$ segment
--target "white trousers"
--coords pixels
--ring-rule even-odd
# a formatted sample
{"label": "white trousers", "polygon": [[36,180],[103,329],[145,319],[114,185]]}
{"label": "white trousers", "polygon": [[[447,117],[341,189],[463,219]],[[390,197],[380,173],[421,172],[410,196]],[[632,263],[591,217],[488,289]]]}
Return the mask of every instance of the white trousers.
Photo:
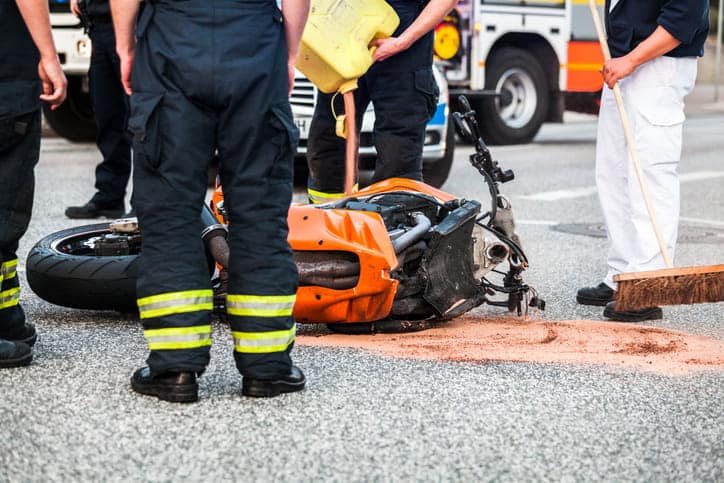
{"label": "white trousers", "polygon": [[[677,168],[681,156],[684,115],[684,97],[693,89],[697,69],[696,58],[676,58],[661,56],[641,65],[628,77],[619,82],[645,181],[663,239],[673,259],[678,229],[680,197]],[[621,273],[660,269],[665,267],[646,208],[628,149],[612,90],[604,85],[599,116],[596,150],[596,182],[610,243],[607,263],[608,267],[604,282],[612,288],[617,288],[612,276]]]}

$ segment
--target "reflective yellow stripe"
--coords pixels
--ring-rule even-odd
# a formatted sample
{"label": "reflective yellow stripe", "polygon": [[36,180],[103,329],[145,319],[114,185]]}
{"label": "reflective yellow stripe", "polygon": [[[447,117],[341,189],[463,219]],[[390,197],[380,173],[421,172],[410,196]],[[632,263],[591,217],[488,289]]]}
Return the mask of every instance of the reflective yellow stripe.
{"label": "reflective yellow stripe", "polygon": [[295,341],[296,327],[296,323],[289,329],[285,330],[262,332],[242,332],[232,331],[234,342],[236,352],[245,353],[262,353],[281,352],[286,350]]}
{"label": "reflective yellow stripe", "polygon": [[227,295],[227,313],[230,315],[264,317],[272,317],[291,316],[297,295],[270,296],[240,295],[230,295]]}
{"label": "reflective yellow stripe", "polygon": [[0,292],[0,309],[5,309],[17,305],[19,302],[20,294],[20,290],[19,286],[11,289]]}
{"label": "reflective yellow stripe", "polygon": [[0,283],[4,280],[8,280],[16,276],[16,269],[18,262],[17,258],[0,264]]}
{"label": "reflective yellow stripe", "polygon": [[168,350],[198,348],[212,345],[211,335],[212,329],[210,325],[203,326],[181,327],[143,330],[150,350]]}
{"label": "reflective yellow stripe", "polygon": [[197,290],[175,292],[171,292],[142,298],[137,301],[141,319],[198,311],[213,310],[213,292],[209,289]]}
{"label": "reflective yellow stripe", "polygon": [[[328,202],[332,200],[339,199],[345,197],[345,193],[329,193],[315,190],[308,188],[307,191],[309,200],[314,204],[318,204]],[[358,191],[358,184],[353,185],[353,192]]]}

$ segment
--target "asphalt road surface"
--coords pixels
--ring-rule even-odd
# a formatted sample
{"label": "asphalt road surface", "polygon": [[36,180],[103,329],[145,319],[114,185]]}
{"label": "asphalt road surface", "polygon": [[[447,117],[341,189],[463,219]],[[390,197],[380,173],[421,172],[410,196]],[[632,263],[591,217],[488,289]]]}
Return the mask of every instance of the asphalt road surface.
{"label": "asphalt road surface", "polygon": [[[0,371],[0,481],[177,480],[306,481],[460,481],[585,480],[724,481],[724,373],[720,371],[673,377],[627,369],[588,365],[497,363],[456,363],[393,359],[351,349],[297,347],[293,356],[309,377],[305,392],[262,401],[240,397],[240,379],[231,359],[232,343],[225,327],[216,324],[212,362],[202,380],[199,404],[176,405],[133,394],[128,383],[132,371],[144,362],[146,350],[138,320],[114,313],[78,311],[50,305],[25,288],[21,302],[41,333],[32,367]],[[598,282],[604,273],[606,239],[594,237],[602,221],[594,186],[593,161],[595,118],[572,115],[566,124],[545,126],[532,145],[492,148],[503,167],[515,170],[516,180],[503,187],[514,205],[522,241],[532,261],[526,278],[549,303],[543,316],[552,320],[601,319],[601,309],[574,305],[575,289]],[[677,254],[680,265],[720,263],[724,260],[724,106],[706,104],[706,99],[690,108],[682,165],[682,241]],[[66,205],[84,203],[93,193],[93,169],[98,157],[95,147],[45,139],[39,163],[34,218],[20,248],[20,274],[24,283],[24,258],[34,242],[51,232],[84,222],[68,221],[63,214]],[[724,304],[665,308],[665,319],[651,325],[724,339]],[[467,162],[470,146],[460,146],[446,190],[463,197],[485,199],[483,181]],[[498,314],[500,309],[482,307],[477,314]],[[323,330],[303,326],[302,332]]]}

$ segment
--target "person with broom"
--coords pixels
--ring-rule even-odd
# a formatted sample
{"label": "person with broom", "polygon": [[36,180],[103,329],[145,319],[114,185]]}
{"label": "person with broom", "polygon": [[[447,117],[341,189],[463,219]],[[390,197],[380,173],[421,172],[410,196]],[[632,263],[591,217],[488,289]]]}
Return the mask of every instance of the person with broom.
{"label": "person with broom", "polygon": [[661,307],[647,307],[636,310],[617,310],[614,302],[616,285],[614,276],[622,273],[655,270],[665,266],[628,153],[626,140],[612,90],[615,83],[619,84],[654,209],[668,251],[673,254],[677,237],[680,200],[677,168],[681,156],[684,113],[684,97],[693,89],[697,71],[697,57],[702,56],[709,27],[708,15],[709,3],[705,0],[658,0],[650,2],[635,2],[631,0],[605,0],[605,22],[612,59],[604,63],[602,73],[605,83],[602,94],[596,146],[596,181],[609,239],[608,268],[605,278],[598,286],[579,289],[576,302],[586,305],[605,306],[603,316],[616,321],[631,322],[662,319]]}

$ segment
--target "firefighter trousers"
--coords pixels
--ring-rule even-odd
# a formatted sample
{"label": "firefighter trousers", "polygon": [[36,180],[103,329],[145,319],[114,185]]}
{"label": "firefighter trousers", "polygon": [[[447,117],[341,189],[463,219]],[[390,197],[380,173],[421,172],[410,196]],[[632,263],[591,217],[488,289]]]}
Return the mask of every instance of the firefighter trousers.
{"label": "firefighter trousers", "polygon": [[216,151],[220,160],[220,173],[229,221],[230,262],[227,307],[234,343],[236,364],[242,375],[266,380],[289,372],[295,329],[292,313],[298,278],[287,236],[287,213],[292,194],[292,165],[298,135],[292,119],[288,98],[287,52],[281,13],[273,1],[191,0],[186,2],[156,1],[146,5],[137,23],[137,46],[132,78],[133,90],[129,128],[134,136],[134,200],[143,240],[139,280],[137,286],[139,310],[150,351],[148,364],[153,374],[175,371],[203,371],[208,362],[211,339],[210,317],[212,306],[209,267],[199,231],[199,218],[206,191],[207,166]]}
{"label": "firefighter trousers", "polygon": [[34,191],[34,170],[39,158],[41,121],[38,97],[40,90],[38,81],[0,81],[0,335],[10,335],[23,329],[26,317],[20,304],[20,286],[17,272],[18,262],[16,254],[19,241],[26,231],[31,217]]}

